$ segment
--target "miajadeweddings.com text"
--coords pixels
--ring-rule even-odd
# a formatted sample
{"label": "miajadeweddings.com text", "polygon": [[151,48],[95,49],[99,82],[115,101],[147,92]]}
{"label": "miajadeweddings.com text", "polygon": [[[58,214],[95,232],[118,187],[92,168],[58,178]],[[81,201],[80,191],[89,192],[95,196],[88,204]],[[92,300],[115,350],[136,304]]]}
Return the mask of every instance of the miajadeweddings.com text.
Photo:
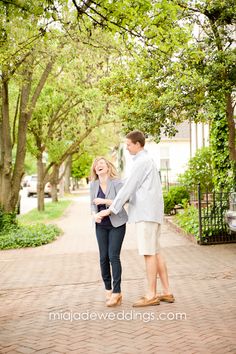
{"label": "miajadeweddings.com text", "polygon": [[116,321],[114,320],[121,321],[126,321],[139,320],[144,322],[157,321],[182,321],[187,319],[186,313],[174,312],[159,312],[161,313],[153,312],[140,312],[133,310],[127,311],[123,310],[118,312],[107,312],[89,311],[89,310],[84,312],[62,311],[49,312],[49,321],[71,321],[69,322],[78,321],[94,321],[98,320],[105,321],[103,320]]}

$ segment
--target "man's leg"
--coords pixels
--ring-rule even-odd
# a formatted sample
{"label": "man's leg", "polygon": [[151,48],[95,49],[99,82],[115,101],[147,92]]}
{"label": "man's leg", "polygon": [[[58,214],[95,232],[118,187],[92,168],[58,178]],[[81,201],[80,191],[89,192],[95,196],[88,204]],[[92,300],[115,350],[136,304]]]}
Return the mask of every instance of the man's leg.
{"label": "man's leg", "polygon": [[158,255],[144,255],[145,262],[146,268],[146,272],[148,284],[148,292],[146,296],[149,300],[150,299],[156,296],[157,283],[158,265],[157,258],[156,256]]}
{"label": "man's leg", "polygon": [[157,256],[156,252],[158,247],[158,224],[151,222],[137,222],[136,225],[136,231],[138,243],[139,254],[144,256],[145,263],[146,269],[146,275],[148,284],[148,288],[146,294],[133,304],[134,307],[148,306],[153,305],[159,305],[160,301],[156,294],[157,286],[158,265],[157,260]]}
{"label": "man's leg", "polygon": [[146,273],[148,284],[148,290],[145,296],[140,298],[140,299],[133,304],[133,307],[137,307],[150,306],[159,305],[160,301],[159,296],[158,298],[156,294],[157,282],[157,272],[158,274],[157,267],[157,259],[156,255],[144,255],[145,262],[146,268]]}
{"label": "man's leg", "polygon": [[161,281],[162,287],[162,295],[158,295],[160,301],[164,301],[169,303],[173,303],[175,300],[174,296],[170,293],[169,288],[168,273],[166,264],[164,259],[160,253],[156,254],[158,273]]}
{"label": "man's leg", "polygon": [[163,257],[159,252],[156,256],[157,260],[157,268],[160,279],[162,286],[162,290],[164,295],[170,294],[169,290],[169,286],[168,273],[166,263]]}

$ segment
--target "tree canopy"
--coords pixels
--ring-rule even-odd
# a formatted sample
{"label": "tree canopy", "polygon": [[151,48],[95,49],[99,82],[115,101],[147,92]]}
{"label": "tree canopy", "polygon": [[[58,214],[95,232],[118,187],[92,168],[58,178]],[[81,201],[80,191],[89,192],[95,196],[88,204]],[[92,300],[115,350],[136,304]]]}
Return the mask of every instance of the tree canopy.
{"label": "tree canopy", "polygon": [[[158,141],[161,131],[173,136],[176,131],[176,124],[184,120],[209,122],[211,126],[211,141],[215,184],[222,184],[230,168],[232,172],[231,180],[236,186],[236,160],[234,115],[236,74],[234,32],[236,8],[234,0],[172,0],[126,0],[122,1],[108,0],[71,0],[44,0],[37,2],[30,0],[1,0],[0,7],[1,117],[0,122],[0,206],[6,210],[13,210],[17,201],[27,148],[31,150],[42,164],[42,155],[46,148],[50,158],[48,170],[52,167],[58,169],[60,164],[70,155],[78,152],[83,141],[99,125],[111,123],[122,123],[123,131],[138,128],[151,135]],[[218,181],[219,170],[222,166],[224,160],[224,172]],[[218,145],[219,138],[222,142],[223,150]],[[223,127],[224,135],[217,127]]]}

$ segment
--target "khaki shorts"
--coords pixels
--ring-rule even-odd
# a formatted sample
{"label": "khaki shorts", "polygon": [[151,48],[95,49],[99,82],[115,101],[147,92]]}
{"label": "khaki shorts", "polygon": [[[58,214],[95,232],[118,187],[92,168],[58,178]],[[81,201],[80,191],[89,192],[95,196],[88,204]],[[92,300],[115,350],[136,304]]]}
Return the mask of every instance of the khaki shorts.
{"label": "khaki shorts", "polygon": [[138,250],[140,255],[154,255],[160,252],[160,240],[161,226],[159,223],[153,222],[139,222],[135,223],[135,231],[137,236]]}

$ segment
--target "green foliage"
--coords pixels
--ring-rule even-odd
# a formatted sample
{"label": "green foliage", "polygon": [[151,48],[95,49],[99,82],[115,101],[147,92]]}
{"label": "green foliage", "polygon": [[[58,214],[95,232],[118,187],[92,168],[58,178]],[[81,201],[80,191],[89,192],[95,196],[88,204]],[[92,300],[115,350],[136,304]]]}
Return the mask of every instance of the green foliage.
{"label": "green foliage", "polygon": [[[27,119],[22,121],[27,130],[32,136],[27,135],[28,147],[34,156],[39,155],[46,147],[49,154],[49,168],[64,161],[68,154],[78,153],[81,141],[97,126],[113,122],[118,119],[124,123],[124,130],[138,128],[150,134],[158,141],[162,130],[167,135],[175,135],[175,125],[184,120],[212,122],[212,137],[214,160],[214,181],[221,186],[229,168],[226,162],[227,158],[217,142],[218,137],[225,149],[232,147],[226,143],[229,132],[224,129],[224,142],[215,130],[214,120],[218,121],[218,101],[223,101],[221,112],[226,112],[225,98],[226,94],[235,92],[235,50],[234,45],[235,1],[229,0],[201,1],[174,0],[170,1],[132,0],[77,1],[77,6],[67,1],[14,1],[0,2],[0,58],[1,70],[7,77],[10,89],[9,106],[11,131],[7,132],[14,138],[7,146],[13,146],[16,141],[20,141],[17,135],[20,112],[34,112],[27,128]],[[45,86],[37,98],[41,75],[52,57],[53,68]],[[81,162],[82,170],[78,174],[84,174],[87,168],[85,160]],[[26,107],[17,107],[17,97],[21,97],[21,102],[25,102]],[[24,152],[24,138],[17,151]],[[198,24],[199,35],[194,34],[193,27]],[[219,169],[223,158],[223,172],[218,175]],[[16,170],[12,175],[21,176],[22,172]],[[37,102],[30,107],[35,98]]]}
{"label": "green foliage", "polygon": [[99,156],[104,156],[110,159],[109,153],[116,147],[119,146],[120,141],[119,130],[120,132],[119,125],[110,125],[101,127],[92,132],[89,138],[84,141],[80,146],[79,152],[73,155],[72,168],[72,176],[78,180],[84,177],[89,177],[90,173],[91,166],[94,159]]}
{"label": "green foliage", "polygon": [[[228,208],[228,201],[217,201],[213,204],[208,206],[208,208],[202,208],[202,217],[205,221],[203,225],[202,232],[202,239],[207,238],[213,236],[221,236],[225,232],[226,226],[224,220],[224,216],[225,212]],[[194,235],[197,240],[201,239],[200,238],[199,231],[199,210],[194,206],[192,205],[185,208],[181,211],[174,217],[178,225],[186,232]]]}
{"label": "green foliage", "polygon": [[228,137],[228,127],[225,115],[226,114],[218,112],[212,124],[210,140],[211,139],[212,154],[213,172],[213,179],[216,190],[222,190],[226,191],[232,189],[233,185],[232,163],[229,158]]}
{"label": "green foliage", "polygon": [[16,215],[17,214],[13,212],[11,213],[7,213],[3,212],[0,208],[0,230],[3,231],[7,231],[13,229],[15,229],[18,225]]}
{"label": "green foliage", "polygon": [[198,241],[199,237],[199,225],[198,214],[198,210],[197,208],[193,206],[189,206],[183,210],[175,216],[175,220],[176,220],[178,225],[186,232],[191,234],[195,236]]}
{"label": "green foliage", "polygon": [[62,231],[56,226],[54,225],[34,224],[33,225],[23,226],[19,226],[13,229],[6,231],[0,231],[0,249],[12,249],[26,247],[34,247],[43,245],[53,241]]}
{"label": "green foliage", "polygon": [[[46,203],[44,212],[40,212],[35,209],[26,214],[21,216],[16,220],[16,215],[12,213],[6,214],[0,211],[0,249],[10,249],[26,247],[34,247],[49,243],[56,239],[56,237],[61,234],[61,230],[57,226],[53,225],[47,225],[37,222],[42,221],[44,222],[60,217],[65,209],[71,202],[71,200],[63,200],[57,203]],[[30,225],[26,224],[30,223]]]}
{"label": "green foliage", "polygon": [[[47,203],[46,206],[47,211],[45,213],[39,212],[34,210],[25,215],[21,216],[17,219],[15,213],[3,213],[0,209],[0,249],[11,249],[25,247],[34,247],[42,245],[50,242],[54,240],[57,236],[61,234],[61,230],[57,226],[53,225],[47,225],[34,222],[41,220],[45,221],[46,220],[53,219],[60,216],[64,210],[72,201],[61,201],[55,205],[54,203]],[[31,225],[23,225],[22,222],[31,222]],[[52,208],[54,210],[52,213]]]}
{"label": "green foliage", "polygon": [[25,172],[26,175],[30,175],[37,174],[37,169],[35,157],[33,157],[28,151],[26,154],[25,162],[24,166]]}
{"label": "green foliage", "polygon": [[186,200],[189,201],[190,195],[189,197],[189,193],[186,188],[186,187],[181,186],[177,186],[171,188],[168,193],[164,194],[164,213],[169,215],[170,214],[172,213],[175,206],[175,205],[179,205],[183,206],[183,204],[186,204]]}
{"label": "green foliage", "polygon": [[212,157],[212,153],[211,148],[207,147],[202,148],[197,150],[195,156],[190,159],[187,165],[187,170],[183,174],[179,175],[178,181],[183,185],[189,189],[187,190],[195,189],[198,183],[200,183],[202,188],[211,191],[213,188],[213,174]]}
{"label": "green foliage", "polygon": [[164,194],[164,213],[168,215],[170,215],[172,211],[173,211],[176,204],[174,201],[175,200],[172,200],[170,196],[169,197],[167,193],[165,196]]}
{"label": "green foliage", "polygon": [[[236,4],[234,0],[220,1],[205,1],[197,0],[193,2],[183,0],[167,2],[163,1],[156,2],[153,6],[155,24],[148,17],[145,28],[147,39],[144,47],[134,46],[133,57],[127,62],[117,67],[103,82],[103,87],[110,95],[114,95],[120,100],[119,113],[124,120],[125,130],[140,129],[152,135],[157,142],[160,137],[161,131],[168,135],[175,135],[175,124],[187,119],[192,121],[212,123],[211,127],[214,131],[214,120],[218,121],[217,115],[221,112],[226,116],[230,110],[227,107],[227,94],[232,95],[232,107],[233,105],[236,79],[236,52],[233,44],[235,41],[233,27],[235,23]],[[220,137],[220,146],[213,151],[219,161],[226,158],[225,151],[222,156],[222,148],[234,150],[232,141],[228,145],[229,135],[229,128],[223,127],[224,142]],[[216,169],[214,175],[214,183],[218,185],[227,173],[234,171],[236,181],[236,162],[232,168],[223,161],[223,173],[218,173],[221,169]],[[181,23],[180,29],[176,24]],[[167,40],[168,35],[172,44]],[[219,110],[219,101],[222,106]],[[215,165],[215,156],[213,156]],[[150,44],[154,44],[153,48]]]}
{"label": "green foliage", "polygon": [[216,200],[214,204],[209,206],[208,208],[202,208],[202,217],[205,221],[202,232],[202,237],[219,236],[220,236],[225,233],[227,227],[225,223],[225,213],[229,206],[228,204],[228,200],[222,200],[218,199],[220,200]]}
{"label": "green foliage", "polygon": [[90,175],[90,169],[92,164],[93,158],[92,156],[85,152],[82,155],[78,156],[78,159],[75,155],[73,161],[71,175],[78,180],[82,178],[87,177]]}
{"label": "green foliage", "polygon": [[[40,96],[32,118],[29,124],[29,129],[30,133],[27,138],[28,148],[33,156],[38,156],[42,150],[46,148],[48,156],[49,175],[54,164],[60,165],[70,155],[75,155],[73,167],[73,173],[74,177],[79,178],[88,175],[88,165],[91,164],[91,156],[94,156],[89,145],[96,145],[97,138],[93,131],[104,135],[101,141],[101,147],[97,147],[97,154],[101,151],[107,150],[112,139],[108,133],[110,128],[102,129],[99,127],[115,124],[119,125],[118,120],[118,116],[115,109],[115,104],[112,97],[110,97],[99,88],[99,83],[102,77],[106,76],[109,70],[108,63],[110,59],[115,60],[118,55],[111,46],[114,41],[109,34],[105,34],[98,30],[91,36],[90,41],[104,41],[100,48],[90,47],[76,41],[69,40],[64,48],[58,48],[58,59],[54,64],[53,74],[45,85]],[[110,50],[105,50],[102,46],[108,46]],[[48,50],[52,45],[52,43],[48,43]],[[70,59],[68,62],[68,52],[70,52]],[[75,161],[79,158],[78,162]]]}

